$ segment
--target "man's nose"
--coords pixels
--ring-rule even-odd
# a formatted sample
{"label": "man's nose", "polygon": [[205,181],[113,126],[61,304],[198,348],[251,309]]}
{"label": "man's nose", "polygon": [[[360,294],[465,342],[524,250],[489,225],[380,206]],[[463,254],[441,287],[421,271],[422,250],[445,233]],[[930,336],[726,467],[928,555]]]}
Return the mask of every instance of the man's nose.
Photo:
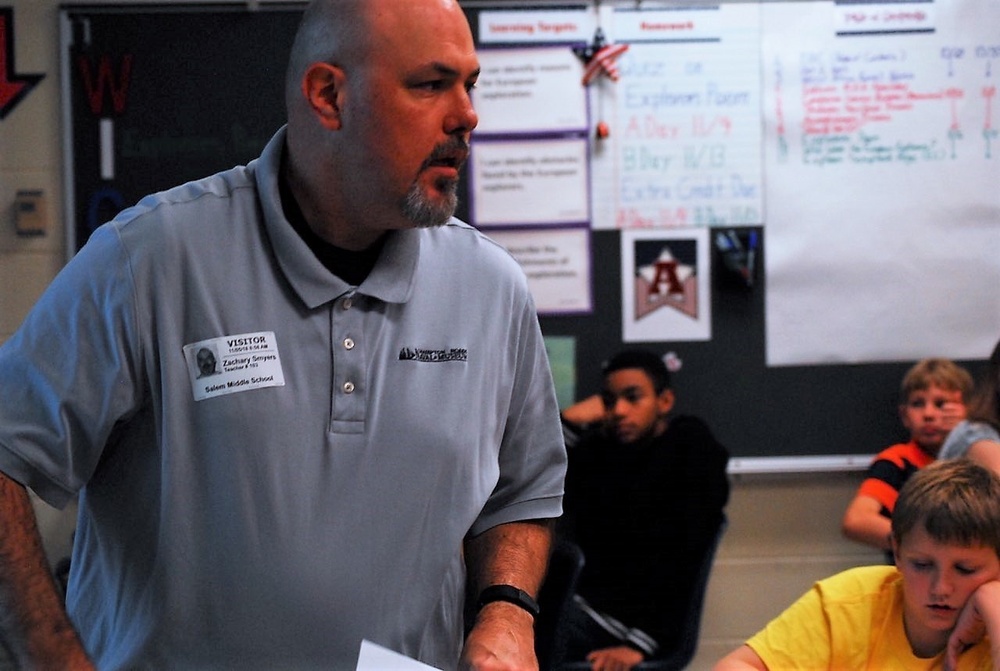
{"label": "man's nose", "polygon": [[449,134],[453,134],[457,133],[464,134],[470,133],[478,124],[478,115],[472,103],[470,92],[462,88],[456,94],[456,99],[453,106],[446,118],[445,123],[445,132]]}

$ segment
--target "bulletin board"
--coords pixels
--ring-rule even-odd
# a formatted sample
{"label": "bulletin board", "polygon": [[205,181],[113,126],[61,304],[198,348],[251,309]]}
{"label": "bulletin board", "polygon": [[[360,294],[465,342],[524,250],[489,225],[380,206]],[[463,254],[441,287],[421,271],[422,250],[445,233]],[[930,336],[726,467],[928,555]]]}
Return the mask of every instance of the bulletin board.
{"label": "bulletin board", "polygon": [[[898,385],[908,366],[923,356],[949,356],[978,374],[1000,331],[1000,145],[996,141],[995,77],[1000,74],[1000,39],[981,32],[1000,23],[1000,9],[987,0],[900,3],[738,2],[689,9],[668,2],[464,2],[484,66],[475,101],[481,115],[458,214],[509,247],[529,276],[565,403],[598,390],[601,360],[625,346],[646,346],[664,354],[673,369],[678,411],[701,415],[730,449],[736,471],[861,469],[878,449],[905,438],[897,418]],[[141,5],[63,5],[60,10],[69,249],[78,250],[95,227],[144,195],[253,159],[283,120],[283,68],[303,3],[254,3]],[[588,68],[599,48],[627,45],[601,68]]]}

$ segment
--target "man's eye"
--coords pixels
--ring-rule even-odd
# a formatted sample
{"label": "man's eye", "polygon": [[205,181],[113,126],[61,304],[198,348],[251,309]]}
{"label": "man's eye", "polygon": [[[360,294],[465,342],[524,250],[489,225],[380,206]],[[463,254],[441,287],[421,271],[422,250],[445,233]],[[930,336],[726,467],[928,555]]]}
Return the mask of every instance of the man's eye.
{"label": "man's eye", "polygon": [[932,565],[930,562],[920,561],[912,561],[911,564],[916,570],[920,571],[924,571],[930,569]]}

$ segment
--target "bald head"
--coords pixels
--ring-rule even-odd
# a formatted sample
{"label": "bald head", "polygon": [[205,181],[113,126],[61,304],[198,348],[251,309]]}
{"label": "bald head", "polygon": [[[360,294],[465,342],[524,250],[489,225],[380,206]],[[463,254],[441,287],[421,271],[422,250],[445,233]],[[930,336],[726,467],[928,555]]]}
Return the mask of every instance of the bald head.
{"label": "bald head", "polygon": [[369,0],[315,0],[307,6],[296,34],[290,54],[286,76],[286,102],[290,109],[302,97],[301,84],[304,73],[313,62],[324,62],[342,64],[360,57],[366,31],[361,22],[363,18],[362,5],[367,4]]}
{"label": "bald head", "polygon": [[286,97],[288,111],[286,176],[310,224],[328,233],[334,227],[369,233],[418,225],[436,225],[446,222],[454,212],[458,172],[468,155],[469,135],[478,122],[470,95],[480,71],[472,35],[464,13],[455,0],[314,0],[306,10],[289,58]]}
{"label": "bald head", "polygon": [[348,68],[366,58],[370,51],[377,50],[384,39],[426,21],[426,17],[447,13],[465,16],[456,0],[312,0],[305,10],[290,53],[286,81],[286,102],[291,106],[301,95],[301,84],[304,73],[313,62],[326,62]]}

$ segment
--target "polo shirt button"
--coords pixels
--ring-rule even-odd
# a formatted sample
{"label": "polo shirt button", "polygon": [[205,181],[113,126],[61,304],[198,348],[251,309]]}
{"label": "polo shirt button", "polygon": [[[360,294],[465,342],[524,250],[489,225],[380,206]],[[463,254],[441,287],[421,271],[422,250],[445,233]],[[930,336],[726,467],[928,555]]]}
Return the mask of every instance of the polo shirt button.
{"label": "polo shirt button", "polygon": [[351,297],[345,297],[342,302],[342,308],[345,310],[350,310],[353,305],[353,301]]}
{"label": "polo shirt button", "polygon": [[352,338],[348,337],[343,342],[344,349],[351,350],[355,347],[355,343]]}
{"label": "polo shirt button", "polygon": [[355,389],[355,384],[350,381],[344,383],[343,388],[344,393],[349,394],[353,393]]}

